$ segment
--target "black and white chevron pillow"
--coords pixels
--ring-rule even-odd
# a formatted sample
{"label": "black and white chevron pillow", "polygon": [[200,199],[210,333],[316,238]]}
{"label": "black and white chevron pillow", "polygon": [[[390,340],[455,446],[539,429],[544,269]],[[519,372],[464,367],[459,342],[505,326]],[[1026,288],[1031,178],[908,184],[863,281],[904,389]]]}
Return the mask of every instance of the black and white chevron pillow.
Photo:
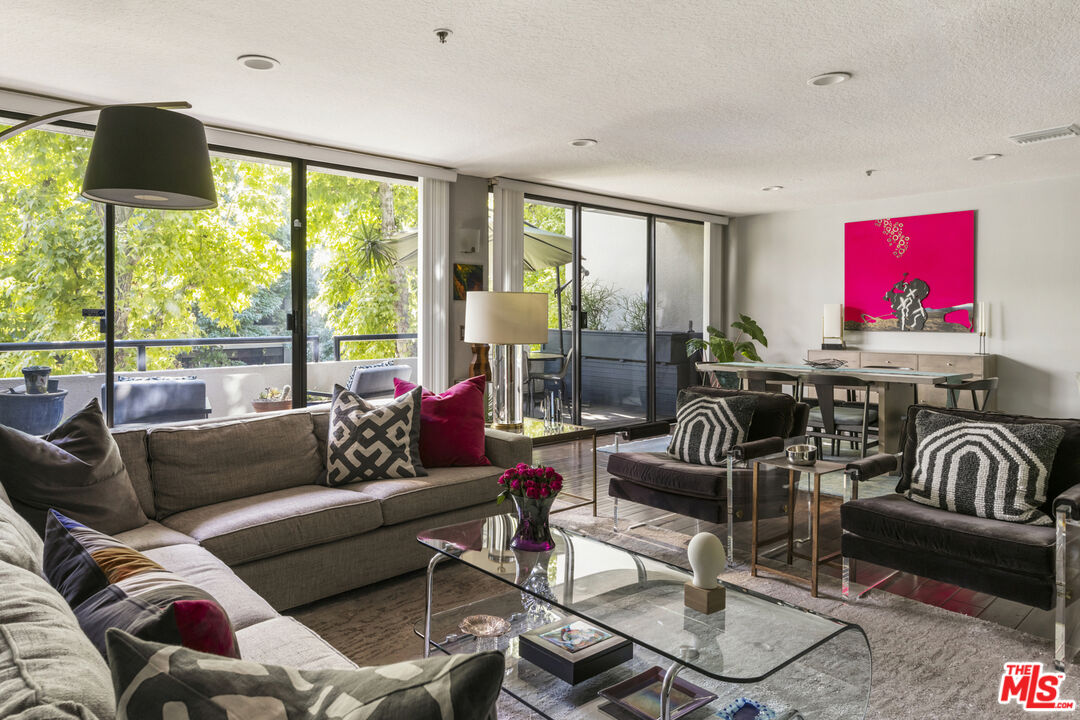
{"label": "black and white chevron pillow", "polygon": [[735,396],[721,397],[687,394],[680,397],[680,402],[676,415],[676,425],[667,452],[677,459],[687,463],[716,466],[725,464],[727,456],[733,446],[745,441],[758,399],[753,396]]}
{"label": "black and white chevron pillow", "polygon": [[384,405],[373,406],[356,394],[336,385],[330,415],[327,449],[327,472],[325,484],[335,486],[358,481],[425,476],[427,472],[421,464],[419,450],[421,387],[403,395]]}
{"label": "black and white chevron pillow", "polygon": [[908,497],[915,502],[967,515],[1012,522],[1040,525],[1052,525],[1052,519],[1040,509],[1047,501],[1049,475],[1058,447],[1064,436],[1064,429],[1056,425],[1038,423],[1014,424],[969,421],[961,417],[921,409],[916,418],[916,455]]}

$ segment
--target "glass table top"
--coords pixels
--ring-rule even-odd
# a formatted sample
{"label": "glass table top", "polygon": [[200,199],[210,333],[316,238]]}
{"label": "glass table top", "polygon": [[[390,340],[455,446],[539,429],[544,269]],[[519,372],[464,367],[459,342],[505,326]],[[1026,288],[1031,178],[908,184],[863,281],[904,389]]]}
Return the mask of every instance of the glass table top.
{"label": "glass table top", "polygon": [[557,548],[545,553],[530,553],[511,549],[508,544],[518,521],[507,514],[426,531],[417,537],[422,544],[550,603],[563,611],[589,621],[713,679],[728,682],[755,682],[767,677],[844,633],[865,649],[865,661],[852,656],[852,661],[869,666],[869,650],[863,630],[857,626],[824,616],[727,584],[726,609],[706,616],[685,606],[682,586],[692,577],[686,571],[665,563],[569,530],[551,527]]}

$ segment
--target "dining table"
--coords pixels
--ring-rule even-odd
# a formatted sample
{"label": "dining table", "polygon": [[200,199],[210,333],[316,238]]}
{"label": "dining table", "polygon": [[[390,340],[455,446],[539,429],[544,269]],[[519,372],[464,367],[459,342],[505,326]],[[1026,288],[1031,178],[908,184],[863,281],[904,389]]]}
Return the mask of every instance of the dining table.
{"label": "dining table", "polygon": [[699,372],[730,372],[744,379],[750,371],[773,371],[804,377],[815,374],[850,377],[872,383],[870,391],[878,396],[878,434],[879,452],[890,453],[900,452],[901,437],[908,408],[918,400],[917,387],[922,386],[933,386],[946,383],[956,383],[972,377],[972,373],[964,372],[951,373],[893,368],[873,368],[851,367],[821,368],[803,364],[738,362],[721,363],[700,362],[695,366]]}

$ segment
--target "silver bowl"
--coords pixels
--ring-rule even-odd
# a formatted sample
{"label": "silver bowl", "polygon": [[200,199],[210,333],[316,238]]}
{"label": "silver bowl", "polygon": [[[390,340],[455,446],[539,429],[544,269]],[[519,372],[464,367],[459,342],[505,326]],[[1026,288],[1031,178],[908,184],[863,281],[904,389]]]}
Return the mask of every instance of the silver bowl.
{"label": "silver bowl", "polygon": [[808,444],[796,444],[786,448],[786,452],[789,462],[795,465],[806,466],[813,466],[817,461],[817,450],[816,446]]}

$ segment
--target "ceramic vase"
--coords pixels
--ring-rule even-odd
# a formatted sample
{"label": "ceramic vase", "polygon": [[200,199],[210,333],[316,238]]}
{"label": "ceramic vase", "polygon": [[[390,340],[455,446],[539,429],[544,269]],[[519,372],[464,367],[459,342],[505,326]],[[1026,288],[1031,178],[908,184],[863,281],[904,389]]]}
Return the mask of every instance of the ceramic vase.
{"label": "ceramic vase", "polygon": [[514,502],[518,520],[518,527],[510,543],[511,548],[529,552],[542,552],[552,550],[555,546],[549,527],[549,514],[556,495],[552,495],[546,498],[528,498],[515,495],[510,495]]}

